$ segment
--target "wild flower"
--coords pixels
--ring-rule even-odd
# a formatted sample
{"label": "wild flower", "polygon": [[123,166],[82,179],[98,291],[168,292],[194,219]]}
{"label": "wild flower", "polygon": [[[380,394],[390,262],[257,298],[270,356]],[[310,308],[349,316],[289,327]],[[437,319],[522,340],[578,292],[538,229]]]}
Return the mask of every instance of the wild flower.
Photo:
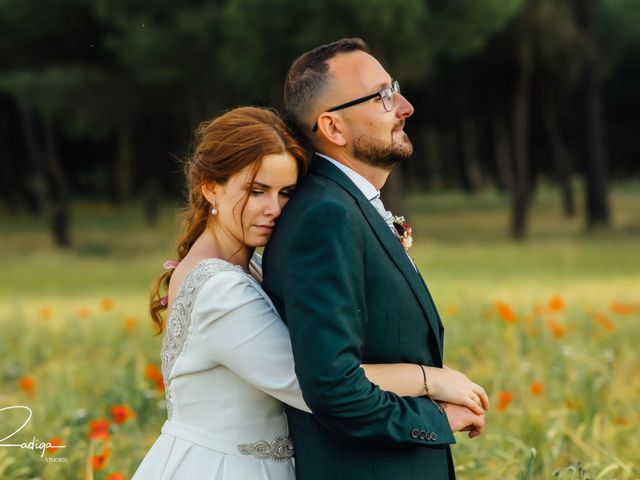
{"label": "wild flower", "polygon": [[32,398],[34,397],[36,390],[36,382],[34,378],[29,376],[25,376],[18,379],[18,384],[20,389],[28,396]]}
{"label": "wild flower", "polygon": [[52,446],[46,449],[46,453],[52,454],[56,454],[60,449],[56,447],[64,446],[64,441],[59,437],[53,437],[47,442]]}
{"label": "wild flower", "polygon": [[111,452],[109,448],[105,447],[100,455],[93,455],[91,458],[91,464],[94,471],[98,471],[102,470],[105,466],[110,456]]}
{"label": "wild flower", "polygon": [[155,364],[149,363],[145,368],[145,376],[150,379],[154,382],[157,390],[164,390],[164,384],[162,374],[160,368]]}
{"label": "wild flower", "polygon": [[499,300],[494,302],[494,306],[501,320],[508,324],[513,324],[517,322],[517,317],[511,306],[504,302]]}
{"label": "wild flower", "polygon": [[540,395],[544,394],[545,388],[544,389],[544,384],[540,381],[533,381],[530,386],[530,392],[534,395]]}
{"label": "wild flower", "polygon": [[621,315],[630,315],[637,312],[640,312],[640,304],[626,304],[618,302],[612,302],[610,305],[611,312]]}
{"label": "wild flower", "polygon": [[109,429],[110,423],[108,419],[103,418],[101,419],[91,420],[88,422],[89,428],[89,438],[92,439],[108,440],[109,436]]}
{"label": "wild flower", "polygon": [[123,329],[127,332],[131,333],[135,331],[136,329],[137,323],[137,319],[134,315],[129,315],[123,319]]}
{"label": "wild flower", "polygon": [[606,315],[602,313],[598,313],[593,316],[594,321],[602,326],[603,329],[607,332],[611,332],[615,330],[615,325],[611,319]]}
{"label": "wild flower", "polygon": [[498,393],[498,404],[496,408],[498,412],[503,412],[509,407],[513,400],[514,396],[513,392],[507,391],[502,391]]}
{"label": "wild flower", "polygon": [[113,405],[111,408],[111,414],[113,421],[117,424],[122,424],[131,418],[135,417],[135,412],[127,405]]}
{"label": "wild flower", "polygon": [[566,327],[554,318],[549,318],[547,321],[547,324],[554,338],[563,338],[566,333]]}
{"label": "wild flower", "polygon": [[100,307],[102,311],[106,312],[112,310],[114,306],[114,302],[113,300],[109,298],[104,298],[100,303]]}
{"label": "wild flower", "polygon": [[566,310],[566,304],[564,300],[561,296],[556,294],[557,295],[554,295],[549,299],[548,306],[549,311],[554,312],[561,312]]}

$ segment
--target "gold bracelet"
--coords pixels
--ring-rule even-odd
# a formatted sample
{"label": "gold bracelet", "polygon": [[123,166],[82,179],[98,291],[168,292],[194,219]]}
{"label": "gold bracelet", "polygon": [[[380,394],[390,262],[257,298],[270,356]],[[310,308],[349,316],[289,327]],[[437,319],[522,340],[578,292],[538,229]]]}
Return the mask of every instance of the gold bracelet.
{"label": "gold bracelet", "polygon": [[423,386],[426,396],[430,396],[429,391],[429,389],[427,383],[427,378],[425,369],[423,365],[421,364],[419,364],[420,367],[422,372],[423,378]]}

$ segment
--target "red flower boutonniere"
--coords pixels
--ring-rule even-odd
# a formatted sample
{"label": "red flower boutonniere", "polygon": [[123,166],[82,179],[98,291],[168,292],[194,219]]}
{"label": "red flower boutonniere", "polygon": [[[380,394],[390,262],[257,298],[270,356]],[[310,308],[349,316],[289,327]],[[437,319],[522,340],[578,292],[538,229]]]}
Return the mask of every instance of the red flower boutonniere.
{"label": "red flower boutonniere", "polygon": [[412,230],[411,226],[406,222],[404,216],[394,216],[393,223],[394,226],[399,235],[400,241],[405,251],[408,251],[411,247],[413,243],[413,239]]}

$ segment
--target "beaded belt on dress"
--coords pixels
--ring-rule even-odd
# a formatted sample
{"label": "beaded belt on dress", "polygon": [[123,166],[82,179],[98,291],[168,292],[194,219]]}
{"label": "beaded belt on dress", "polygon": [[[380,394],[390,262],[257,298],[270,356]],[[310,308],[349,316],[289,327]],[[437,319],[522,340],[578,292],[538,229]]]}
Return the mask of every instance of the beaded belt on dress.
{"label": "beaded belt on dress", "polygon": [[284,436],[278,436],[270,442],[262,440],[249,444],[231,445],[226,439],[216,438],[208,432],[203,431],[195,427],[177,422],[168,420],[162,427],[162,433],[186,440],[211,450],[230,455],[250,455],[259,459],[268,459],[278,461],[285,461],[292,457],[294,453],[294,449],[292,441],[288,438]]}
{"label": "beaded belt on dress", "polygon": [[278,436],[270,443],[262,440],[251,444],[241,444],[237,446],[239,452],[245,455],[250,455],[262,459],[270,459],[278,461],[285,461],[293,456],[294,452],[293,442],[288,437]]}

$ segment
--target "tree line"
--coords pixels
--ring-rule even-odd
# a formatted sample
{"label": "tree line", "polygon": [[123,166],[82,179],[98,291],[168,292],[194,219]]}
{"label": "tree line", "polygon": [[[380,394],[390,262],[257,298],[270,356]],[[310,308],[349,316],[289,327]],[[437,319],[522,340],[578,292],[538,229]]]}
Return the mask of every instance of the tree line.
{"label": "tree line", "polygon": [[609,226],[608,179],[638,174],[637,113],[640,109],[636,86],[640,84],[640,4],[635,0],[329,0],[182,0],[0,0],[0,195],[8,213],[25,210],[51,218],[51,230],[58,246],[70,245],[70,202],[74,197],[105,197],[123,207],[133,197],[144,198],[147,219],[154,222],[161,197],[178,193],[181,182],[179,161],[188,154],[193,131],[197,124],[233,106],[248,104],[282,107],[282,80],[291,60],[307,49],[342,37],[361,36],[397,80],[417,111],[406,127],[415,145],[414,158],[392,175],[384,193],[393,209],[401,211],[401,184],[420,189],[460,187],[472,193],[492,183],[509,195],[512,207],[511,235],[519,239],[526,237],[529,206],[539,178],[551,179],[562,188],[565,215],[575,216],[577,201],[572,178],[583,182],[587,229]]}

